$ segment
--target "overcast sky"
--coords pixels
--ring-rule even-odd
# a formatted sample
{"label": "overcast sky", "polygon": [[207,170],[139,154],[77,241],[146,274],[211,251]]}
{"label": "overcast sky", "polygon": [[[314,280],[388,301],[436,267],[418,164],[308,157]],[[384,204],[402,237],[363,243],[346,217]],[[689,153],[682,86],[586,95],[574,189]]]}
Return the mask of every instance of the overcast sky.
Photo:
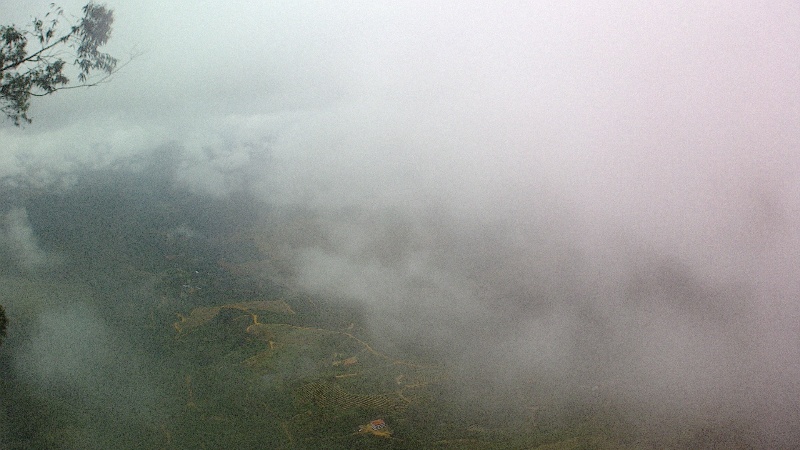
{"label": "overcast sky", "polygon": [[[107,2],[115,12],[114,33],[108,49],[124,60],[131,51],[138,55],[107,84],[89,90],[72,90],[32,101],[33,123],[22,130],[7,124],[0,129],[2,175],[43,167],[68,171],[72,160],[104,164],[169,142],[182,148],[191,162],[179,176],[186,185],[218,196],[241,187],[229,175],[246,169],[253,182],[247,187],[277,203],[301,203],[325,210],[354,206],[366,210],[396,209],[401,216],[416,217],[428,208],[445,208],[467,228],[488,219],[499,221],[519,233],[508,245],[532,249],[530,224],[546,222],[548,236],[577,245],[590,266],[612,274],[619,263],[618,244],[632,238],[641,246],[679,261],[703,281],[747,284],[755,292],[745,300],[759,361],[787,368],[776,361],[798,356],[798,267],[800,267],[800,3],[743,1],[630,2],[630,1],[429,2],[246,2],[238,1]],[[312,248],[299,257],[307,263],[301,271],[312,288],[336,289],[343,281],[358,279],[366,268],[352,262],[352,249],[372,243],[369,239],[341,238],[342,254],[322,255]],[[44,15],[48,1],[0,2],[2,23],[25,23],[32,14]],[[670,361],[701,360],[707,355],[688,348],[726,334],[712,334],[678,347]],[[439,290],[440,302],[451,302],[465,289],[455,271],[440,274],[439,282],[463,287]],[[413,266],[408,263],[402,274],[370,273],[404,293],[402,285]],[[82,1],[61,1],[67,13],[79,14]],[[674,337],[687,331],[668,320],[661,325]],[[373,292],[352,288],[342,293],[366,298]],[[509,344],[524,349],[524,341]]]}
{"label": "overcast sky", "polygon": [[[593,2],[251,2],[174,1],[155,3],[108,2],[117,15],[109,50],[123,59],[131,52],[140,54],[108,84],[87,91],[75,90],[32,101],[33,124],[24,129],[0,128],[7,150],[2,156],[4,174],[15,170],[19,157],[64,167],[67,158],[109,161],[113,156],[146,150],[167,141],[212,157],[209,167],[194,170],[207,190],[223,190],[225,183],[210,173],[250,164],[249,150],[265,147],[285,165],[270,178],[288,198],[313,198],[318,204],[427,201],[433,196],[468,209],[516,208],[545,190],[585,212],[603,215],[689,253],[712,244],[724,249],[744,238],[737,229],[755,227],[765,240],[778,229],[790,232],[800,202],[798,149],[800,6],[790,1],[755,6],[749,2],[689,2],[658,6],[611,1]],[[0,2],[4,22],[21,23],[48,10],[47,1],[19,3]],[[82,1],[63,2],[67,14],[79,14]]]}
{"label": "overcast sky", "polygon": [[[4,126],[0,131],[9,151],[3,153],[4,171],[13,170],[13,154],[39,155],[96,154],[98,147],[116,155],[171,140],[189,148],[213,145],[254,145],[269,140],[273,154],[299,162],[296,177],[329,177],[335,197],[362,203],[365,195],[391,198],[398,189],[427,192],[431,187],[441,195],[468,195],[491,203],[545,185],[599,213],[610,213],[633,226],[668,221],[681,238],[704,239],[697,229],[710,230],[704,220],[746,213],[719,199],[727,195],[781,196],[780,202],[797,199],[798,91],[800,7],[789,1],[754,6],[748,2],[691,2],[657,6],[610,2],[264,2],[175,1],[155,3],[108,2],[117,15],[110,51],[124,59],[130,51],[141,53],[111,83],[94,89],[62,92],[52,98],[34,99],[31,112],[36,122],[22,130]],[[2,20],[19,24],[48,10],[47,2],[2,2],[0,8]],[[82,1],[62,2],[67,14],[79,14]]]}

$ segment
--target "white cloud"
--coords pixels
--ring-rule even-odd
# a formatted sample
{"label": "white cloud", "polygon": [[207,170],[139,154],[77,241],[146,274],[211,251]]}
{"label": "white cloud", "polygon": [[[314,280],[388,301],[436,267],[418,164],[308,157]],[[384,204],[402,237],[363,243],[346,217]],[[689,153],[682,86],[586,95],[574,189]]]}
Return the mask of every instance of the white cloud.
{"label": "white cloud", "polygon": [[0,243],[10,250],[13,259],[21,268],[31,271],[50,267],[58,262],[60,258],[49,254],[40,247],[36,237],[32,229],[25,209],[21,208],[14,208],[5,214],[4,226],[3,233],[0,237]]}

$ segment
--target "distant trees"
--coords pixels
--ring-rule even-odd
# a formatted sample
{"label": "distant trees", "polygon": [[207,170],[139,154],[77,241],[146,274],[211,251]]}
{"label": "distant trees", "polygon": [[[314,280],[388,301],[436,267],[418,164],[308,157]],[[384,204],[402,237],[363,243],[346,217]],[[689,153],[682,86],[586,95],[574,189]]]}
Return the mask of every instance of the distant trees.
{"label": "distant trees", "polygon": [[[52,9],[43,19],[34,18],[31,27],[24,29],[13,26],[0,26],[0,109],[17,126],[31,122],[28,112],[31,96],[45,96],[62,89],[94,86],[106,80],[115,70],[118,60],[110,55],[97,50],[110,39],[114,17],[111,9],[90,2],[82,8],[83,16],[77,23],[62,31],[59,26],[64,14],[62,9],[52,5]],[[70,80],[65,72],[71,67],[77,70],[78,85],[70,85]],[[92,76],[96,71],[101,74],[99,78]]]}

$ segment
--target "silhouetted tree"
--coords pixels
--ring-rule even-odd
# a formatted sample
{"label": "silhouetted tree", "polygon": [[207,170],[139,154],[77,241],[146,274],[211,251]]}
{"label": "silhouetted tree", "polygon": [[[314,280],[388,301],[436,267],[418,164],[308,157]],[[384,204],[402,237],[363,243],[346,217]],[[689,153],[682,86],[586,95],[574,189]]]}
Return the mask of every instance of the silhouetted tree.
{"label": "silhouetted tree", "polygon": [[[94,86],[106,80],[115,71],[118,59],[97,50],[110,39],[113,21],[113,10],[89,2],[83,9],[83,16],[78,23],[63,31],[59,30],[60,21],[64,18],[63,10],[52,5],[52,10],[44,16],[44,20],[35,18],[30,29],[21,29],[15,26],[0,26],[0,107],[3,113],[18,126],[23,122],[32,122],[27,114],[31,96],[45,96],[62,89]],[[78,71],[77,76],[79,84],[70,86],[64,69],[73,65]],[[100,79],[90,77],[95,71],[104,74]],[[70,64],[63,58],[74,58]],[[36,46],[29,50],[29,44]]]}

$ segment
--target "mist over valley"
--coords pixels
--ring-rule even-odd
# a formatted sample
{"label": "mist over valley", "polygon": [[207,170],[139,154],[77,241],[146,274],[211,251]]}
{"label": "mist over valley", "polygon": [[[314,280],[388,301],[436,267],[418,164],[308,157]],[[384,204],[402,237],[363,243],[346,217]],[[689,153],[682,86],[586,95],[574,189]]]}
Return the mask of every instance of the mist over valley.
{"label": "mist over valley", "polygon": [[[125,4],[109,1],[117,19],[108,51],[144,50],[106,84],[33,101],[31,125],[0,127],[0,301],[8,317],[8,334],[0,349],[0,448],[790,448],[797,444],[800,314],[800,191],[798,55],[800,11],[795,5],[733,5],[633,6],[614,1],[528,4],[416,3],[397,5],[351,2],[342,5],[216,3]],[[4,23],[27,21],[43,1],[22,8],[0,3]]]}

